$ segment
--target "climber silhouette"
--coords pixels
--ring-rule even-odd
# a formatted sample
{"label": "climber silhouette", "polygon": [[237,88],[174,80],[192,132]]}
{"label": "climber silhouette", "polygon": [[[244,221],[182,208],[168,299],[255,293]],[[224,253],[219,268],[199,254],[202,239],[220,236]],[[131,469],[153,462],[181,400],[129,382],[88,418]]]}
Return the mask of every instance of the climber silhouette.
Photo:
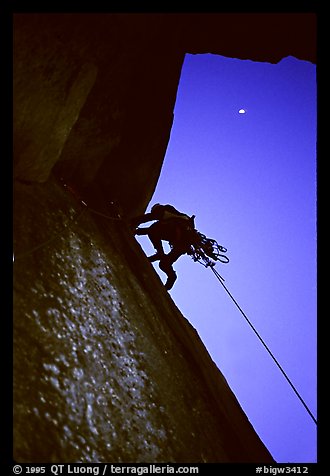
{"label": "climber silhouette", "polygon": [[[194,215],[191,217],[183,213],[179,212],[176,208],[171,205],[162,205],[157,203],[151,207],[151,212],[135,218],[130,222],[135,229],[135,235],[147,235],[155,248],[156,253],[148,258],[150,262],[159,261],[159,268],[167,274],[167,280],[164,287],[168,290],[171,289],[178,276],[171,265],[181,256],[189,251],[190,240],[189,236],[194,228]],[[167,254],[165,254],[162,241],[168,241],[171,247],[171,251]],[[157,220],[151,226],[144,228],[135,228],[141,224]]]}

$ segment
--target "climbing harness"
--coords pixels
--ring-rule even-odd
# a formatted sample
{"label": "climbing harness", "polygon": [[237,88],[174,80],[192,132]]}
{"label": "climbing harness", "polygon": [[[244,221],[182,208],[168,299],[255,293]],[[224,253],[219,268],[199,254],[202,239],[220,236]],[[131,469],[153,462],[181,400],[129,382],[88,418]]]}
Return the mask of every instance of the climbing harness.
{"label": "climbing harness", "polygon": [[305,402],[302,398],[282,367],[258,332],[240,306],[223,282],[224,280],[213,266],[210,267],[212,271],[223,287],[238,309],[263,345],[282,373],[289,384],[292,388],[296,395],[299,399],[314,422],[317,426],[317,421]]}
{"label": "climbing harness", "polygon": [[218,260],[225,264],[229,262],[229,258],[223,254],[227,252],[226,248],[218,244],[216,240],[208,238],[203,234],[194,229],[194,242],[189,246],[189,250],[187,253],[195,262],[199,262],[201,264],[205,267],[209,267],[213,268]]}

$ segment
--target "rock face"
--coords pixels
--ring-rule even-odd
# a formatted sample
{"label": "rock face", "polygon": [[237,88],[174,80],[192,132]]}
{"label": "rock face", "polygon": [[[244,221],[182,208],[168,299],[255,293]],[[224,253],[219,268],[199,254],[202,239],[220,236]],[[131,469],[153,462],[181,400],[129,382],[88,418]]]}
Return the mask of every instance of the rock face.
{"label": "rock face", "polygon": [[[16,14],[14,28],[14,325],[14,460],[25,462],[273,462],[271,456],[255,432],[220,372],[213,362],[198,335],[176,307],[129,230],[125,218],[144,211],[156,186],[170,133],[177,87],[184,54],[205,52],[275,62],[288,55],[315,62],[315,20],[313,15],[250,15],[62,14]],[[255,32],[240,43],[233,34],[235,28]]]}
{"label": "rock face", "polygon": [[124,222],[109,210],[107,218],[84,207],[67,191],[53,180],[49,180],[47,185],[17,185],[15,211],[15,330],[14,334],[15,460],[29,462],[195,462],[273,461],[256,434],[221,374],[211,359],[196,332],[178,310]]}
{"label": "rock face", "polygon": [[14,123],[15,165],[14,174],[16,179],[44,183],[52,171],[72,182],[92,201],[118,200],[127,214],[137,214],[144,211],[154,191],[160,172],[170,133],[177,88],[185,53],[212,53],[252,60],[275,62],[288,55],[315,62],[315,16],[303,14],[106,14],[16,14],[14,20]]}

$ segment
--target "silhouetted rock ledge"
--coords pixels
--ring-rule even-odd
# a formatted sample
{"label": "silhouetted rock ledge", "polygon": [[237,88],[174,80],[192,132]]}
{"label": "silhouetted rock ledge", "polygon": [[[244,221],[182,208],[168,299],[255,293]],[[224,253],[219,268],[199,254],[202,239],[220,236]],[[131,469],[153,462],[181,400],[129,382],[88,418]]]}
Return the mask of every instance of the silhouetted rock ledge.
{"label": "silhouetted rock ledge", "polygon": [[[274,460],[256,433],[219,370],[213,362],[195,330],[179,311],[130,231],[126,219],[145,210],[157,183],[171,129],[174,105],[184,54],[209,52],[263,61],[278,61],[289,54],[308,61],[315,61],[315,19],[313,15],[258,16],[166,14],[16,14],[14,21],[14,395],[14,459],[18,462],[126,462],[241,462],[270,463]],[[231,28],[246,28],[246,22],[253,34],[238,42]]]}

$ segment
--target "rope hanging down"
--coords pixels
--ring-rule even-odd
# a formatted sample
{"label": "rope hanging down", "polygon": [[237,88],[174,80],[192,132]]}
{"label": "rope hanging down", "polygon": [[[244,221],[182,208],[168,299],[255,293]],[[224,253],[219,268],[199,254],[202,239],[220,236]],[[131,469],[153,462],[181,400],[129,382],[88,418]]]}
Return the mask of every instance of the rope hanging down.
{"label": "rope hanging down", "polygon": [[[209,239],[204,235],[198,232],[196,233],[199,237],[198,244],[193,245],[188,253],[194,260],[206,267],[210,267],[212,271],[248,323],[270,355],[284,376],[307,411],[317,426],[317,421],[312,413],[277,360],[258,332],[223,282],[224,278],[215,269],[215,261],[219,261],[223,263],[228,263],[229,261],[228,257],[220,253],[225,253],[227,249],[218,244],[215,240]],[[111,217],[100,212],[88,206],[86,202],[84,201],[74,193],[73,193],[84,207],[82,211],[78,214],[73,221],[73,224],[77,224],[86,209],[93,213],[108,219],[111,220],[118,220],[122,221],[122,217],[118,214],[117,217]],[[54,236],[25,252],[19,254],[15,259],[34,253],[37,250],[45,246],[58,237],[61,234],[56,232]],[[68,187],[71,193],[75,192]],[[63,184],[65,188],[68,185]]]}
{"label": "rope hanging down", "polygon": [[239,310],[248,323],[270,355],[286,379],[305,408],[317,426],[317,421],[316,419],[308,407],[287,375],[271,351],[253,325],[244,312],[223,282],[224,281],[218,272],[214,268],[212,265],[211,269],[225,290]]}

